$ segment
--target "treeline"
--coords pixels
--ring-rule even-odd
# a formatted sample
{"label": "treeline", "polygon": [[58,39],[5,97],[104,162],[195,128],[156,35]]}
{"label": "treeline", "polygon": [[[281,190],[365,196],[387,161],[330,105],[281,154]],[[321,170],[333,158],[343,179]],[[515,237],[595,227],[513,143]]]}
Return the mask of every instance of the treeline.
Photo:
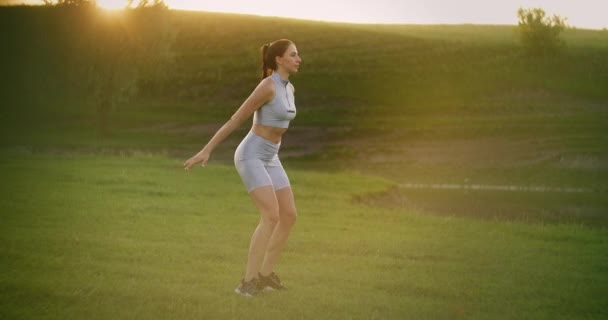
{"label": "treeline", "polygon": [[[144,8],[148,8],[167,9],[168,7],[164,0],[125,0],[125,8],[134,8],[139,9]],[[96,6],[98,1],[94,0],[40,0],[44,5],[49,6]]]}

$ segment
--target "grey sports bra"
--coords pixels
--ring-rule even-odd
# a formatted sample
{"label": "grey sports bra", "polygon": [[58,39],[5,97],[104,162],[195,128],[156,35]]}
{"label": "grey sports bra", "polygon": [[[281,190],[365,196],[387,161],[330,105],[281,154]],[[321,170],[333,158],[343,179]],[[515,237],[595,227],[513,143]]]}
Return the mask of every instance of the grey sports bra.
{"label": "grey sports bra", "polygon": [[282,128],[288,128],[290,120],[294,119],[296,115],[296,110],[293,86],[286,80],[282,79],[278,73],[273,72],[270,77],[274,81],[275,87],[275,94],[273,99],[255,111],[253,119],[253,124],[259,124]]}

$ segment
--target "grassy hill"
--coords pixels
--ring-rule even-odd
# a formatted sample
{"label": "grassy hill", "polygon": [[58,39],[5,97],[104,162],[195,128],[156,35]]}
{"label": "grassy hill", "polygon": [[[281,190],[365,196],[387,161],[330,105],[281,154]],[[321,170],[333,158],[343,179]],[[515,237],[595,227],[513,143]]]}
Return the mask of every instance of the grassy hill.
{"label": "grassy hill", "polygon": [[[605,53],[608,48],[608,33],[604,31],[568,30],[563,34],[569,46],[560,57],[534,59],[523,56],[513,26],[399,26],[342,24],[212,13],[173,11],[163,14],[160,22],[145,21],[146,17],[54,8],[6,7],[2,9],[4,27],[12,32],[4,34],[4,41],[10,49],[3,52],[3,61],[9,61],[9,74],[16,78],[13,87],[34,93],[38,100],[64,102],[78,90],[86,96],[86,88],[78,87],[79,68],[98,62],[106,66],[117,65],[115,57],[95,53],[114,46],[108,53],[122,53],[122,49],[136,49],[154,41],[142,36],[148,31],[164,40],[170,41],[170,70],[151,79],[138,79],[141,89],[137,98],[150,104],[159,100],[171,105],[196,107],[201,116],[208,117],[209,109],[222,108],[221,112],[211,113],[221,118],[233,111],[256,84],[260,44],[286,36],[297,43],[304,59],[302,74],[294,78],[299,90],[298,102],[302,105],[302,124],[343,122],[350,126],[361,115],[375,119],[394,118],[394,107],[399,109],[398,114],[425,113],[493,113],[508,108],[508,112],[528,112],[531,105],[521,105],[525,98],[540,99],[533,94],[543,94],[541,101],[533,101],[536,107],[555,108],[554,101],[566,98],[599,104],[604,103],[608,97],[603,85],[607,82]],[[135,43],[131,46],[116,44],[120,41]],[[13,91],[13,97],[17,102],[27,97],[18,97]],[[164,52],[149,52],[150,56]]]}
{"label": "grassy hill", "polygon": [[[13,7],[0,9],[3,32],[2,60],[6,62],[1,146],[5,149],[92,152],[120,152],[142,150],[184,158],[197,151],[238,107],[259,81],[259,46],[271,40],[287,37],[295,41],[303,58],[301,72],[292,79],[297,89],[298,118],[284,139],[282,154],[291,165],[319,170],[351,169],[392,179],[398,183],[434,183],[570,187],[592,190],[591,199],[563,204],[562,208],[578,208],[551,215],[570,216],[584,206],[582,215],[601,216],[607,205],[600,195],[608,186],[608,31],[568,29],[563,34],[568,46],[558,56],[535,58],[524,55],[513,26],[480,26],[360,25],[201,12],[170,11],[162,13],[103,14],[99,12],[33,7]],[[245,126],[217,150],[213,160],[230,163],[233,150],[249,126]],[[111,107],[99,108],[99,101],[118,96]],[[409,190],[406,196],[417,204],[427,202]],[[108,129],[99,135],[100,121]],[[558,193],[548,199],[562,198]]]}

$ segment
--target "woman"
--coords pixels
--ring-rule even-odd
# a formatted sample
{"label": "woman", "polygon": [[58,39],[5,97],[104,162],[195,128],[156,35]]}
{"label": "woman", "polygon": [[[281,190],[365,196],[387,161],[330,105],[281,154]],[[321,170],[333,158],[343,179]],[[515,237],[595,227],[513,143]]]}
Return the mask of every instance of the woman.
{"label": "woman", "polygon": [[262,46],[262,80],[252,93],[234,114],[217,132],[203,149],[184,163],[185,170],[200,162],[203,168],[215,147],[253,114],[253,127],[237,148],[234,158],[235,165],[249,194],[260,213],[261,219],[251,238],[245,275],[235,292],[249,297],[269,289],[285,289],[274,271],[297,215],[292,190],[287,176],[278,157],[281,138],[288,128],[289,122],[295,118],[296,112],[294,97],[294,87],[288,80],[290,75],[297,73],[301,59],[293,42],[284,38]]}

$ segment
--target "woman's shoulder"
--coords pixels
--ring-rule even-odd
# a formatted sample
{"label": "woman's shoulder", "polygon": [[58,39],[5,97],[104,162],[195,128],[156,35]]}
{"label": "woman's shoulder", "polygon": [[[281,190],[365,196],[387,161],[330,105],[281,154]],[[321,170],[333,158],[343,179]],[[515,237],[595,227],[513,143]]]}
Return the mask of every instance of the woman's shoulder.
{"label": "woman's shoulder", "polygon": [[256,90],[260,90],[265,91],[269,90],[273,92],[274,92],[275,88],[275,85],[273,79],[269,76],[260,81],[256,89]]}
{"label": "woman's shoulder", "polygon": [[254,93],[253,94],[257,96],[261,96],[265,97],[264,100],[269,101],[273,99],[275,95],[275,86],[274,82],[270,77],[266,77],[259,82],[258,86],[254,89]]}

